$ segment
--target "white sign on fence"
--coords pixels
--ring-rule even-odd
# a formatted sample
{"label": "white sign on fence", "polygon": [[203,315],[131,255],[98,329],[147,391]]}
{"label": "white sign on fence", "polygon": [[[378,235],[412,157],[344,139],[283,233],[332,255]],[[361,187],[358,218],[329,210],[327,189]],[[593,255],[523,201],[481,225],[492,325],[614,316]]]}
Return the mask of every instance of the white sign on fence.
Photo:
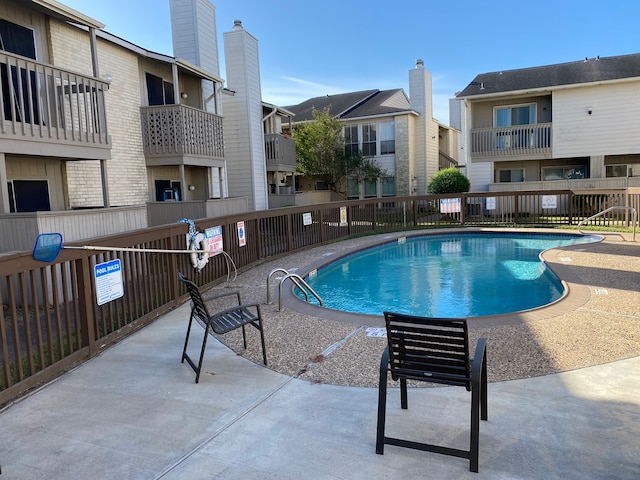
{"label": "white sign on fence", "polygon": [[459,213],[461,210],[461,203],[460,198],[446,198],[444,199],[440,199],[440,213]]}
{"label": "white sign on fence", "polygon": [[555,195],[543,195],[542,198],[542,208],[545,209],[553,209],[557,208],[557,196]]}
{"label": "white sign on fence", "polygon": [[494,197],[486,197],[486,210],[495,210],[496,208],[496,198]]}
{"label": "white sign on fence", "polygon": [[95,280],[96,288],[97,304],[102,305],[123,296],[124,292],[120,258],[111,261],[99,264],[94,267]]}

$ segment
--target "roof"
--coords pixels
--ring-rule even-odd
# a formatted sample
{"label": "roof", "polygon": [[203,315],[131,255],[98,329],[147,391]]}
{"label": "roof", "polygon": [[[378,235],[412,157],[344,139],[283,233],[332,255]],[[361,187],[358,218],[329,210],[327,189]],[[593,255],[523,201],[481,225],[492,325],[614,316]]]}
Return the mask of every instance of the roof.
{"label": "roof", "polygon": [[30,7],[64,21],[72,22],[81,25],[97,29],[104,28],[104,24],[85,15],[55,0],[20,0],[24,3],[29,4]]}
{"label": "roof", "polygon": [[408,98],[402,89],[396,89],[382,91],[376,89],[311,98],[297,105],[283,107],[295,114],[295,122],[301,122],[313,120],[313,110],[322,111],[328,108],[331,115],[337,118],[344,119],[388,115],[395,115],[403,113],[416,113],[411,110]]}
{"label": "roof", "polygon": [[463,90],[456,94],[457,98],[478,96],[520,91],[550,89],[554,87],[604,82],[635,78],[640,78],[640,53],[620,56],[588,58],[574,62],[480,74]]}

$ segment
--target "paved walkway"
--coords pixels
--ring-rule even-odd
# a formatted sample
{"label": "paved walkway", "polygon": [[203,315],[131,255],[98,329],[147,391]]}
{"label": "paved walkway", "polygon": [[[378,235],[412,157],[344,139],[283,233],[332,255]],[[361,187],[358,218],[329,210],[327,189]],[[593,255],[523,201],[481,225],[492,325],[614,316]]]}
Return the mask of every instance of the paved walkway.
{"label": "paved walkway", "polygon": [[[375,455],[376,389],[317,384],[283,375],[248,361],[211,339],[200,384],[195,384],[193,371],[179,360],[189,305],[183,305],[105,352],[0,413],[2,479],[296,479],[576,479],[640,479],[640,357],[565,373],[489,384],[489,421],[481,424],[479,474],[470,473],[464,459],[387,446],[383,456]],[[408,411],[400,411],[398,389],[390,390],[388,434],[468,448],[469,395],[461,388],[443,387],[410,390]]]}

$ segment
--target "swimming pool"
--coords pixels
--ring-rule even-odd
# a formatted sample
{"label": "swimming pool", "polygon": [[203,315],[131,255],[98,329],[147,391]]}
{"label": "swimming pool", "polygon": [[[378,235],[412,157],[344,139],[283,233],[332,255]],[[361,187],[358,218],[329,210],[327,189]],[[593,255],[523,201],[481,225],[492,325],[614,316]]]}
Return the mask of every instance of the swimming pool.
{"label": "swimming pool", "polygon": [[427,235],[403,238],[351,254],[310,273],[305,280],[322,297],[325,307],[349,312],[378,315],[386,310],[420,316],[443,317],[476,317],[528,310],[554,302],[563,296],[564,290],[561,281],[539,260],[539,253],[550,248],[598,241],[599,237],[568,234],[543,234],[474,232],[470,233]]}

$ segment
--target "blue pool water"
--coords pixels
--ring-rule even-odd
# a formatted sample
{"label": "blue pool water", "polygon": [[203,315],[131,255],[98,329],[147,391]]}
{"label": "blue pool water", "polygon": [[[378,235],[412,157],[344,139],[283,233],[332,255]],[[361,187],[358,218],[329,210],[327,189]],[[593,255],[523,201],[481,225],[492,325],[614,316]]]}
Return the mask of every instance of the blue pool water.
{"label": "blue pool water", "polygon": [[470,234],[429,235],[409,238],[360,251],[326,266],[306,278],[307,283],[322,297],[325,307],[352,312],[379,315],[385,310],[420,316],[443,317],[474,317],[521,311],[549,304],[563,296],[563,287],[560,281],[539,259],[540,252],[549,248],[597,241],[598,237],[565,234],[469,233]]}

